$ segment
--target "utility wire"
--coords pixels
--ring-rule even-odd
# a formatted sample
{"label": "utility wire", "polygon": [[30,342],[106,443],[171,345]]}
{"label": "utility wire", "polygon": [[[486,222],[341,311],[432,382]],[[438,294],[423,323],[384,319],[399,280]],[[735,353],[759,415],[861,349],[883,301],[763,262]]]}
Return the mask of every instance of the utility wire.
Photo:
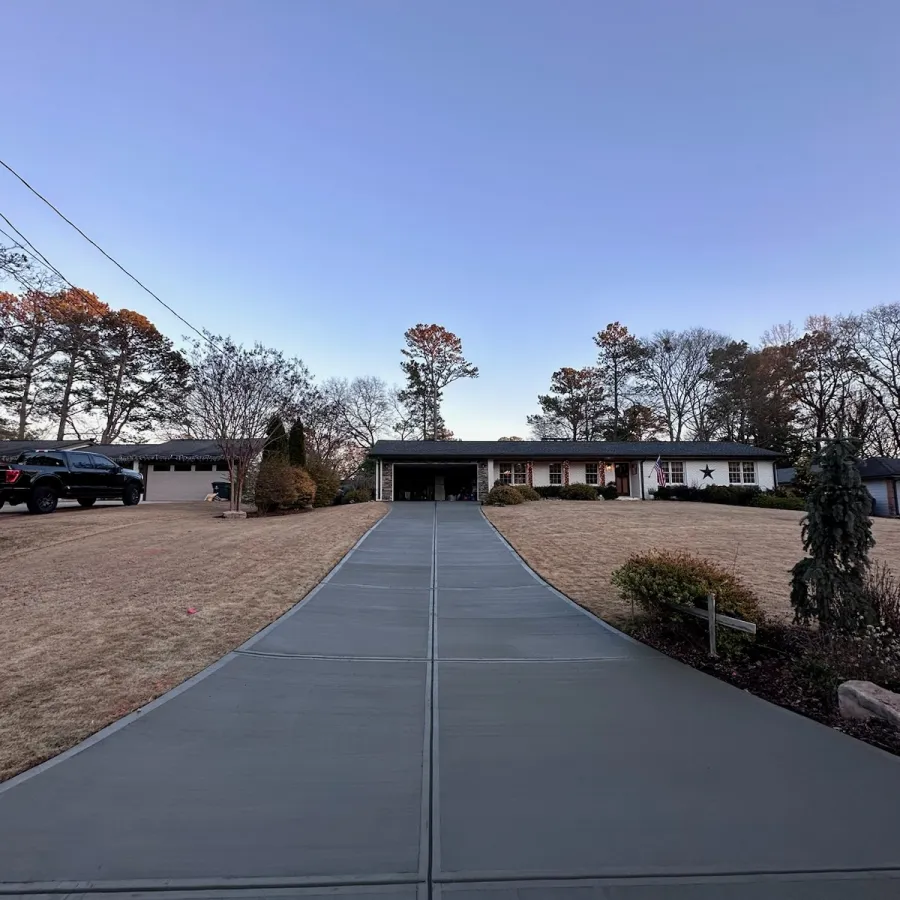
{"label": "utility wire", "polygon": [[[19,241],[0,227],[0,234],[3,234],[15,246],[22,250],[27,254],[30,253],[37,256],[42,263],[54,273],[63,281],[84,297],[86,298],[84,292],[70,281],[54,266],[49,261],[13,224],[1,211],[0,216],[6,223],[18,236],[24,244]],[[23,279],[18,279],[20,282],[25,283]]]}
{"label": "utility wire", "polygon": [[58,209],[54,204],[38,191],[14,169],[0,158],[0,165],[6,169],[43,202],[118,268],[148,294],[156,300],[174,316],[217,350],[222,351],[208,336],[194,326],[151,290],[107,252]]}

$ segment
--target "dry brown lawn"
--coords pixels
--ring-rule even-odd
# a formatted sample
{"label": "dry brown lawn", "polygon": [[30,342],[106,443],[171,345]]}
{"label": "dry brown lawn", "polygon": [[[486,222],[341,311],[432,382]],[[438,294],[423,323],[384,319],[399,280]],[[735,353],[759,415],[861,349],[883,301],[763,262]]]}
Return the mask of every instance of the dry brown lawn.
{"label": "dry brown lawn", "polygon": [[0,781],[49,758],[188,678],[239,644],[302,598],[388,508],[385,504],[370,503],[317,510],[297,515],[230,522],[214,517],[220,506],[195,503],[62,509],[42,518],[3,511],[0,517],[0,711]]}
{"label": "dry brown lawn", "polygon": [[[610,583],[610,573],[634,553],[655,549],[686,550],[719,563],[742,578],[757,594],[766,613],[774,618],[790,620],[789,570],[802,556],[799,512],[680,502],[612,502],[540,501],[513,507],[484,507],[487,516],[532,567],[558,589],[605,620],[615,623],[630,618],[631,606],[620,598]],[[900,565],[900,520],[873,519],[876,546],[872,556],[897,570]]]}

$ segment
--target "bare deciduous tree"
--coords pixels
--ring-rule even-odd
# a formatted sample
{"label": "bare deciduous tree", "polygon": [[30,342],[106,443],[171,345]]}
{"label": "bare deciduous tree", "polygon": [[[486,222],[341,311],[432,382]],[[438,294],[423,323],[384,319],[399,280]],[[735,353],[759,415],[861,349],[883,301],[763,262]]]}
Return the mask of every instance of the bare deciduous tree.
{"label": "bare deciduous tree", "polygon": [[194,434],[216,441],[228,463],[232,486],[230,508],[239,511],[246,476],[251,464],[264,447],[269,422],[275,417],[290,421],[307,408],[311,389],[309,372],[300,359],[286,357],[281,351],[267,348],[258,343],[248,348],[236,343],[230,338],[208,334],[211,343],[195,341],[190,350],[191,374],[191,389],[187,397],[186,410]]}
{"label": "bare deciduous tree", "polygon": [[882,416],[884,427],[892,437],[892,453],[884,455],[894,455],[900,452],[900,303],[874,307],[853,320],[855,326],[854,339],[857,355],[857,373],[863,385],[874,401]]}
{"label": "bare deciduous tree", "polygon": [[386,383],[376,376],[362,376],[343,383],[342,398],[345,425],[349,439],[361,448],[368,450],[372,447],[378,438],[386,435],[392,428],[392,400]]}
{"label": "bare deciduous tree", "polygon": [[705,427],[702,418],[708,402],[709,382],[704,378],[709,368],[709,354],[724,347],[730,342],[727,337],[704,328],[693,328],[679,333],[669,330],[657,332],[650,340],[642,342],[643,355],[640,372],[646,403],[663,415],[670,440],[681,440],[692,428]]}

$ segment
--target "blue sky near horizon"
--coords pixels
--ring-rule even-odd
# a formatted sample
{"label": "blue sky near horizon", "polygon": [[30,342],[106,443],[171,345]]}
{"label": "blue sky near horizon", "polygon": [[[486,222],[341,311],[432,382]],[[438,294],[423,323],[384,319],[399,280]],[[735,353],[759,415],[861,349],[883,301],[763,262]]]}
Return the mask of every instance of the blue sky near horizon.
{"label": "blue sky near horizon", "polygon": [[[616,318],[638,334],[702,324],[751,341],[776,322],[900,301],[900,4],[893,0],[628,1],[446,0],[155,0],[151,2],[9,0],[3,11],[4,110],[0,155],[192,323],[250,342],[258,340],[304,358],[316,376],[374,374],[398,382],[402,332],[415,322],[438,322],[458,333],[482,377],[447,389],[445,415],[456,435],[477,440],[527,432],[525,419],[555,368],[593,362],[592,334]],[[114,305],[138,309],[174,339],[186,329],[1,170],[0,209],[72,280]]]}

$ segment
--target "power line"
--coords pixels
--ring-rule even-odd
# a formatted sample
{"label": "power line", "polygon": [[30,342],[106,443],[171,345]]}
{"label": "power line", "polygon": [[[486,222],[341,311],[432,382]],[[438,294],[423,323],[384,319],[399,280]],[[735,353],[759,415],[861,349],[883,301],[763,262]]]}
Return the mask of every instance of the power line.
{"label": "power line", "polygon": [[[63,281],[83,296],[86,296],[82,290],[73,284],[54,266],[49,261],[1,211],[0,216],[6,223],[25,243],[18,241],[4,229],[0,228],[0,234],[2,234],[16,246],[27,253],[32,253],[37,256],[42,263],[59,277]],[[24,283],[23,279],[19,278],[20,282]]]}
{"label": "power line", "polygon": [[221,350],[208,336],[194,326],[151,290],[107,252],[58,209],[54,204],[38,191],[14,169],[0,158],[0,164],[21,182],[25,186],[102,254],[141,288],[158,302],[173,315],[217,350]]}

